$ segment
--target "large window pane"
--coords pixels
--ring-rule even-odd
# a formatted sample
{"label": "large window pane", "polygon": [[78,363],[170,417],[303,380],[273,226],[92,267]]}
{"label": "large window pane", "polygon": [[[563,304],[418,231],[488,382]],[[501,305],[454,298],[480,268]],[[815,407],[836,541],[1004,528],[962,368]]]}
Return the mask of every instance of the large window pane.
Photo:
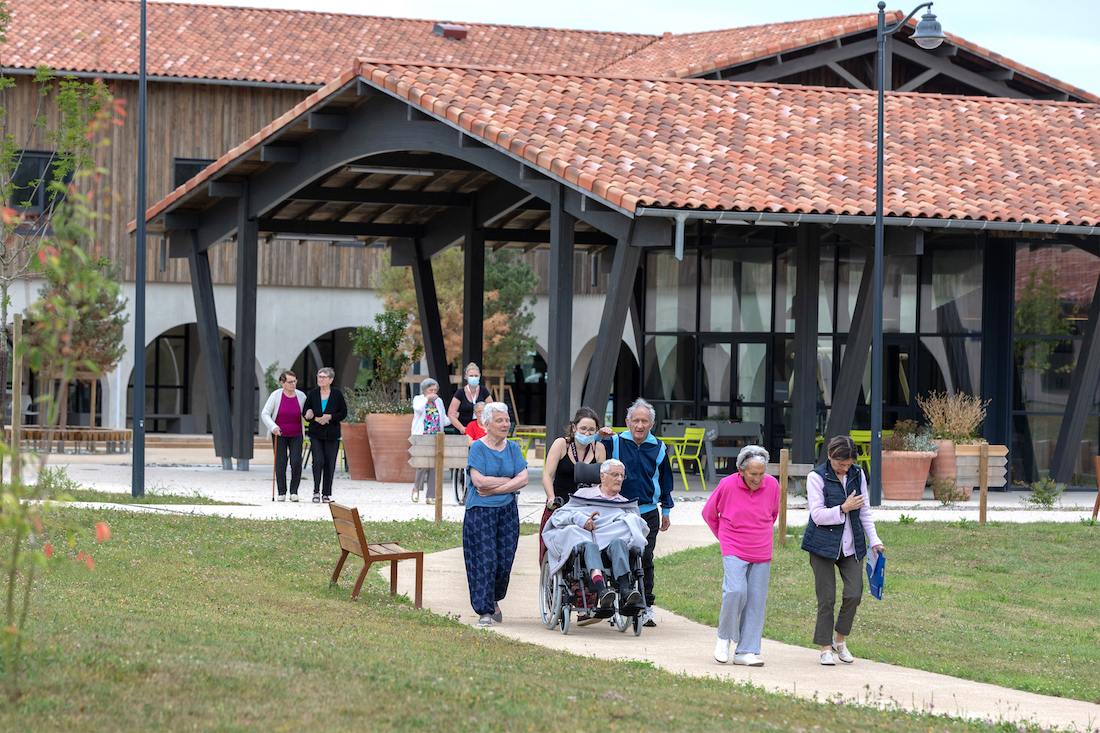
{"label": "large window pane", "polygon": [[951,393],[960,393],[975,396],[980,395],[981,377],[981,340],[976,337],[921,337],[920,342],[918,370],[919,392],[925,394],[934,391]]}
{"label": "large window pane", "polygon": [[738,357],[738,393],[737,400],[745,402],[764,402],[767,398],[767,371],[766,367],[767,351],[767,345],[763,343],[742,343],[737,345]]}
{"label": "large window pane", "polygon": [[886,270],[884,274],[883,301],[883,333],[914,333],[916,329],[917,271],[919,258],[914,256],[893,256],[886,258]]}
{"label": "large window pane", "polygon": [[847,333],[850,329],[851,323],[858,297],[860,283],[864,273],[866,261],[866,255],[863,249],[858,246],[838,246],[838,264],[836,273],[837,291],[837,313],[836,328],[839,333]]}
{"label": "large window pane", "polygon": [[772,265],[772,250],[768,248],[740,248],[725,250],[714,250],[703,254],[701,269],[700,330],[720,332],[759,332],[766,333],[771,331]]}
{"label": "large window pane", "polygon": [[795,322],[793,304],[796,288],[797,267],[796,262],[796,251],[793,247],[777,251],[776,261],[776,295],[775,299],[776,309],[774,324],[776,333],[793,333],[795,329]]}
{"label": "large window pane", "polygon": [[701,400],[705,402],[729,404],[730,400],[730,388],[732,349],[732,343],[710,343],[702,345],[702,369]]}
{"label": "large window pane", "polygon": [[1016,381],[1017,403],[1015,409],[1029,411],[1063,411],[1067,403],[1072,375],[1081,347],[1081,339],[1043,339],[1035,338],[1025,339],[1017,338],[1016,346],[1014,377]]}
{"label": "large window pane", "polygon": [[924,277],[922,285],[921,328],[922,332],[945,333],[980,333],[982,324],[983,255],[980,249],[975,247],[966,249],[934,249],[926,257]]}
{"label": "large window pane", "polygon": [[646,339],[644,353],[645,395],[652,400],[692,401],[696,398],[694,394],[695,354],[695,338],[688,336],[651,336]]}
{"label": "large window pane", "polygon": [[1067,245],[1032,247],[1026,244],[1018,246],[1016,253],[1015,316],[1014,331],[1017,336],[1028,334],[1045,335],[1079,335],[1088,315],[1100,270],[1100,258],[1078,248]]}
{"label": "large window pane", "polygon": [[697,259],[694,249],[685,252],[683,261],[677,261],[672,251],[652,252],[648,257],[646,288],[646,306],[645,331],[694,331],[696,327],[696,303]]}
{"label": "large window pane", "polygon": [[835,257],[837,245],[823,245],[821,249],[820,262],[820,277],[818,301],[818,330],[822,333],[833,333],[833,316],[836,269]]}

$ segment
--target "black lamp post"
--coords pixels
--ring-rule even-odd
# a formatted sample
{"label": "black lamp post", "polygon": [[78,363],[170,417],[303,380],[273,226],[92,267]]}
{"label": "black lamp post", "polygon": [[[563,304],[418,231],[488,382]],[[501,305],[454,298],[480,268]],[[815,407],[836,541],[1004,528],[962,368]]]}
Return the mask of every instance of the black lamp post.
{"label": "black lamp post", "polygon": [[870,503],[878,506],[881,502],[881,445],[883,394],[883,298],[884,244],[883,200],[884,182],[884,100],[886,71],[885,46],[886,38],[900,30],[922,7],[930,10],[923,15],[911,37],[923,49],[935,49],[946,39],[939,22],[931,11],[932,1],[919,5],[904,19],[887,26],[885,18],[885,1],[878,3],[878,79],[876,188],[874,258],[871,394],[871,460]]}
{"label": "black lamp post", "polygon": [[137,176],[137,224],[135,262],[135,294],[134,299],[135,317],[134,372],[132,442],[132,497],[144,496],[145,456],[145,390],[146,380],[145,357],[145,335],[146,199],[146,85],[147,2],[142,0],[140,8],[139,81]]}

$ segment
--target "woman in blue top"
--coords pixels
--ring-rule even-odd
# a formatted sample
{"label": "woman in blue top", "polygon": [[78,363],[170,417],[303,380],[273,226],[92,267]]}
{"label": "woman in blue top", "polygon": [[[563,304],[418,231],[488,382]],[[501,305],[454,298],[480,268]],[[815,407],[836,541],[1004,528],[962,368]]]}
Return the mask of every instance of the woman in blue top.
{"label": "woman in blue top", "polygon": [[487,435],[472,443],[469,450],[467,474],[469,484],[463,528],[463,547],[471,604],[479,618],[478,627],[488,627],[503,620],[498,602],[506,596],[519,536],[518,508],[515,493],[527,485],[528,479],[526,461],[518,446],[507,439],[511,423],[505,403],[493,402],[485,405],[481,420]]}

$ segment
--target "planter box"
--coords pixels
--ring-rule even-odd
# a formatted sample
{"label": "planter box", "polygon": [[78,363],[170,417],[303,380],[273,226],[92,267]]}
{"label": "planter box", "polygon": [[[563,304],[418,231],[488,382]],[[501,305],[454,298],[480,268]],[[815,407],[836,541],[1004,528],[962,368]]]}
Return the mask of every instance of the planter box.
{"label": "planter box", "polygon": [[350,476],[354,480],[376,480],[376,474],[370,446],[369,433],[365,424],[354,424],[342,423],[341,428],[341,435]]}
{"label": "planter box", "polygon": [[408,451],[413,415],[372,414],[364,416],[364,423],[369,434],[369,442],[374,465],[376,480],[391,483],[412,483],[415,479],[415,469],[408,465],[409,456]]}
{"label": "planter box", "polygon": [[883,451],[881,455],[882,477],[882,495],[885,500],[920,501],[923,497],[930,466],[935,453],[931,451],[924,452],[908,451]]}

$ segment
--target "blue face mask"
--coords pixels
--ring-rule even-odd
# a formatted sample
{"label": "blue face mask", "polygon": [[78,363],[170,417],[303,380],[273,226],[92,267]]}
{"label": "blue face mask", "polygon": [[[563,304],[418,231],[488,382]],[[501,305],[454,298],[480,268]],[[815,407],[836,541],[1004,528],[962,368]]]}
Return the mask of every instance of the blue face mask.
{"label": "blue face mask", "polygon": [[479,386],[480,382],[480,377],[468,377],[467,380],[469,385],[475,387]]}
{"label": "blue face mask", "polygon": [[594,442],[597,438],[598,434],[587,435],[578,433],[574,434],[574,439],[577,443],[581,445],[586,446]]}

